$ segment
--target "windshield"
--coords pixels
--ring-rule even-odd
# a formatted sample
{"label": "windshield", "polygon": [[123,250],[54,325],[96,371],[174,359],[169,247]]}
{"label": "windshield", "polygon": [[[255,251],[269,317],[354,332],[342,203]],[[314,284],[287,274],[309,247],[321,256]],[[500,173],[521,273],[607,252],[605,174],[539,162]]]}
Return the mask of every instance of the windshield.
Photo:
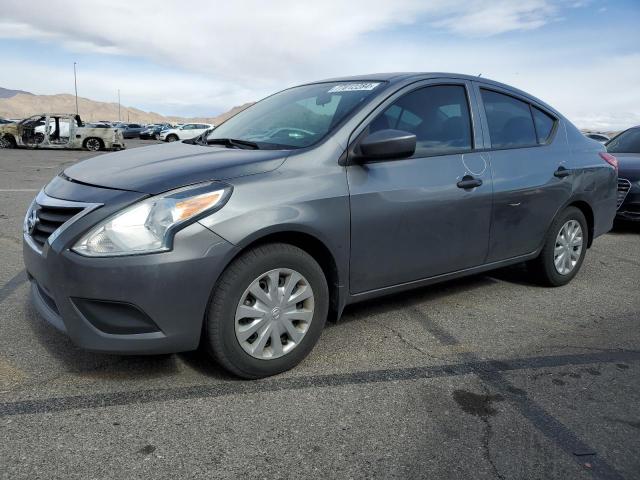
{"label": "windshield", "polygon": [[280,92],[257,103],[231,118],[213,130],[207,137],[207,141],[218,139],[232,139],[253,142],[260,148],[274,149],[283,148],[287,149],[307,147],[319,141],[360,105],[380,86],[382,82],[332,82],[296,87]]}
{"label": "windshield", "polygon": [[611,153],[640,153],[640,128],[632,128],[620,134],[611,140],[606,145],[607,151]]}

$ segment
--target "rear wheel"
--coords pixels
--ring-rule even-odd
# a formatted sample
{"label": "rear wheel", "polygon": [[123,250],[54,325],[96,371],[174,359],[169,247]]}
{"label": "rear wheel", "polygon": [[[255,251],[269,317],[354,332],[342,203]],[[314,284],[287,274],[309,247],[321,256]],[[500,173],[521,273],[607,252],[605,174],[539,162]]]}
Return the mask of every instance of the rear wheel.
{"label": "rear wheel", "polygon": [[322,269],[314,259],[301,249],[287,244],[268,244],[248,251],[236,259],[224,272],[214,290],[205,325],[203,343],[208,353],[227,370],[240,377],[252,379],[273,375],[293,368],[308,355],[320,337],[327,317],[328,307],[328,287]]}
{"label": "rear wheel", "polygon": [[554,221],[547,234],[543,248],[539,256],[529,263],[529,267],[541,283],[550,286],[561,286],[570,282],[580,269],[585,257],[588,241],[588,232],[586,219],[581,211],[575,207],[568,207]]}
{"label": "rear wheel", "polygon": [[102,149],[103,147],[102,141],[100,139],[91,137],[86,140],[84,145],[87,150],[92,151],[98,151]]}
{"label": "rear wheel", "polygon": [[174,142],[178,140],[179,140],[178,136],[174,134],[173,134],[166,136],[166,141],[169,142]]}

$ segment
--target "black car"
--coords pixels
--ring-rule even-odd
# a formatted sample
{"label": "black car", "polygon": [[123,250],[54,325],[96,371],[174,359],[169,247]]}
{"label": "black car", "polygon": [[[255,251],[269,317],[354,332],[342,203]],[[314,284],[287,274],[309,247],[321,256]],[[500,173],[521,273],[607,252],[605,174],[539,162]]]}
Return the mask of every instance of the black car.
{"label": "black car", "polygon": [[153,124],[155,125],[150,125],[146,128],[141,131],[139,135],[140,139],[158,139],[160,133],[163,129],[172,127],[168,124]]}
{"label": "black car", "polygon": [[617,158],[619,167],[618,180],[618,201],[617,205],[618,209],[616,218],[623,220],[640,221],[640,125],[628,129],[616,136],[605,144],[608,152]]}

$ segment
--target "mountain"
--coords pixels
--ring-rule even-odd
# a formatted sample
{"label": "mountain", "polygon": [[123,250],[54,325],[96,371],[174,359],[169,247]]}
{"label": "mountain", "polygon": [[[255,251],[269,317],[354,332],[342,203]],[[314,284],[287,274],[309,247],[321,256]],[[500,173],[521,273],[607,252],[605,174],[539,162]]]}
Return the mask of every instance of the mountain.
{"label": "mountain", "polygon": [[24,91],[20,90],[7,89],[0,87],[0,99],[3,98],[10,98],[18,94],[19,94],[34,95],[29,92]]}
{"label": "mountain", "polygon": [[[119,120],[138,123],[161,123],[165,122],[176,123],[197,122],[218,124],[253,104],[249,103],[234,107],[227,112],[216,116],[207,117],[189,118],[173,116],[166,116],[153,112],[146,112],[132,107],[120,106],[120,118],[118,114],[118,104],[96,101],[78,96],[78,111],[84,121],[97,121],[101,120],[114,121]],[[35,95],[28,92],[0,88],[0,117],[17,119],[24,118],[41,113],[72,113],[76,111],[75,96],[68,94],[46,95]],[[9,96],[3,96],[4,92],[16,92]]]}

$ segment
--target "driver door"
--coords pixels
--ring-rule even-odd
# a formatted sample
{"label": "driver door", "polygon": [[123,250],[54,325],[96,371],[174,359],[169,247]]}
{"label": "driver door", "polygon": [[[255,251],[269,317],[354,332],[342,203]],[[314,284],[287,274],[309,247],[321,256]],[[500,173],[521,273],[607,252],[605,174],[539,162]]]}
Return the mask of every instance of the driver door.
{"label": "driver door", "polygon": [[[481,265],[487,257],[492,201],[492,185],[488,160],[484,154],[475,151],[475,145],[482,145],[481,131],[477,120],[473,92],[467,82],[457,81],[453,83],[422,82],[417,88],[414,84],[387,101],[367,127],[368,133],[388,129],[407,131],[416,135],[416,151],[413,157],[356,164],[346,167],[350,193],[351,223],[350,290],[355,294],[428,278]],[[463,188],[469,183],[459,183],[474,178],[477,187]]]}

